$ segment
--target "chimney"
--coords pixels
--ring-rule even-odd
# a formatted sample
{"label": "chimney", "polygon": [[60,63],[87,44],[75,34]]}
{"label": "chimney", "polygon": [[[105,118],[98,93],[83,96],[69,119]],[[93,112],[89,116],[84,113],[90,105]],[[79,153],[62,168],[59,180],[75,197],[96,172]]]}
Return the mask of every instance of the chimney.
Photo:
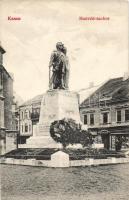
{"label": "chimney", "polygon": [[123,81],[127,80],[129,77],[129,72],[125,72],[123,77]]}
{"label": "chimney", "polygon": [[89,82],[89,88],[95,87],[94,86],[94,82]]}

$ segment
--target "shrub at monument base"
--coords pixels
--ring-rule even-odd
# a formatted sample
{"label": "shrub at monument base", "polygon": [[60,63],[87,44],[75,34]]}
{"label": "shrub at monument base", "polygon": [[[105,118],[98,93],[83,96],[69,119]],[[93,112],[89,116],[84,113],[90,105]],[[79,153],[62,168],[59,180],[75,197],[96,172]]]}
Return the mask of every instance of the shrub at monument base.
{"label": "shrub at monument base", "polygon": [[50,127],[50,133],[52,138],[57,142],[62,143],[62,144],[64,148],[70,144],[78,144],[78,143],[82,144],[83,148],[85,146],[90,146],[93,142],[91,133],[85,130],[83,130],[81,129],[81,125],[76,123],[73,119],[65,119],[64,117],[64,119],[56,121],[53,122]]}

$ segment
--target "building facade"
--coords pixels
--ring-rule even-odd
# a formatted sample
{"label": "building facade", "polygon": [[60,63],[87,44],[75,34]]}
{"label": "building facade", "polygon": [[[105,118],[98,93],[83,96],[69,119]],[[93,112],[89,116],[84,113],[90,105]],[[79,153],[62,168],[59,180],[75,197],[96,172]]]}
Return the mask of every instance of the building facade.
{"label": "building facade", "polygon": [[44,95],[39,95],[37,96],[32,99],[27,101],[20,106],[19,107],[19,111],[18,109],[19,115],[19,128],[20,132],[19,141],[20,144],[24,144],[26,141],[26,139],[33,135],[33,130],[35,125],[38,123],[39,119],[41,103],[43,96]]}
{"label": "building facade", "polygon": [[94,92],[80,104],[80,114],[82,122],[87,126],[94,136],[101,136],[102,142],[104,143],[104,147],[108,149],[121,149],[118,146],[123,139],[128,140],[129,138],[129,78],[124,79],[123,77],[119,78],[112,79],[108,81]]}
{"label": "building facade", "polygon": [[[13,127],[13,114],[12,110],[13,102],[13,78],[11,74],[7,72],[7,71],[3,65],[3,55],[5,52],[5,51],[0,45],[0,152],[1,150],[0,154],[2,154],[8,149],[6,143],[7,145],[8,137],[8,133],[12,135]],[[9,148],[9,145],[8,146]]]}
{"label": "building facade", "polygon": [[5,51],[1,46],[0,48],[0,131],[2,134],[2,130],[3,131],[5,127],[4,122],[4,99],[3,84],[3,75],[4,77],[3,73],[4,75],[3,60],[3,55],[5,52]]}

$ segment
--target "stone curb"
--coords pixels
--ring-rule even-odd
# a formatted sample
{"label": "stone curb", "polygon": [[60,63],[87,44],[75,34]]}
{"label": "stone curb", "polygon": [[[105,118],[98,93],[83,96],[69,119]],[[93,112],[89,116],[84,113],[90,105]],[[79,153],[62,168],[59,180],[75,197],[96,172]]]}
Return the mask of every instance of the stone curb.
{"label": "stone curb", "polygon": [[57,161],[55,166],[55,162],[54,165],[52,160],[44,160],[28,159],[26,160],[22,159],[6,158],[0,158],[0,163],[3,164],[20,165],[30,166],[41,167],[62,167],[60,168],[67,167],[71,167],[88,166],[92,166],[105,165],[116,164],[129,163],[129,157],[127,158],[118,158],[110,157],[112,158],[102,159],[92,159],[78,160],[69,160],[69,163],[68,161],[66,165],[63,160],[63,165],[60,160],[57,164]]}

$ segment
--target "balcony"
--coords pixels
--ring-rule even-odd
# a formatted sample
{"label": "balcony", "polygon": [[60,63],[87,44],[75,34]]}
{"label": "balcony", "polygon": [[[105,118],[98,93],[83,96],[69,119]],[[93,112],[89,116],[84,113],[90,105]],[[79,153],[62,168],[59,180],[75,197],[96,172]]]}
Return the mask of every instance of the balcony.
{"label": "balcony", "polygon": [[39,113],[37,112],[38,113],[33,113],[32,111],[31,116],[31,118],[32,122],[36,122],[39,121]]}

